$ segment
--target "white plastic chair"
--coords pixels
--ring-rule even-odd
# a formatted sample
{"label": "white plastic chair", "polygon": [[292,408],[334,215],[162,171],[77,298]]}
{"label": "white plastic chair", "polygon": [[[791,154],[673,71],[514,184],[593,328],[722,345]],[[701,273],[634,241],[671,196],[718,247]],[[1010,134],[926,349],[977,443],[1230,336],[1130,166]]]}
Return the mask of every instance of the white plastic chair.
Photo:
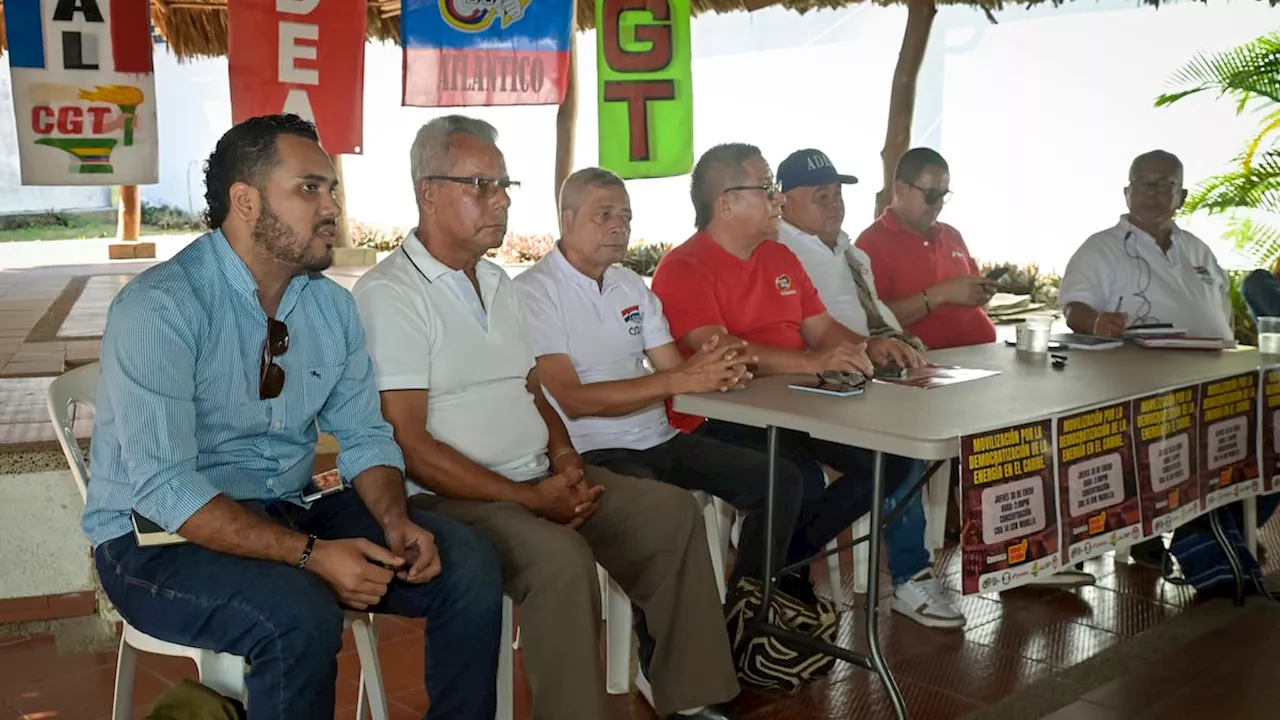
{"label": "white plastic chair", "polygon": [[[606,691],[611,694],[628,694],[631,690],[632,608],[630,600],[622,589],[602,567],[597,566],[602,595],[602,615],[606,625]],[[708,545],[720,597],[723,603],[726,591],[725,567],[729,529],[720,519],[726,507],[730,513],[733,508],[719,499],[695,490],[693,494],[703,511]],[[509,597],[503,596],[503,626],[505,630],[500,650],[498,673],[498,707],[495,720],[512,720],[514,709],[514,691],[513,650],[519,647],[518,629],[513,626],[513,603]],[[652,707],[653,701],[651,691],[637,668],[636,683]],[[516,641],[510,641],[514,632]]]}
{"label": "white plastic chair", "polygon": [[[223,695],[248,701],[244,678],[247,665],[243,657],[168,642],[151,637],[122,620],[122,630],[115,681],[112,720],[129,720],[132,716],[132,694],[138,652],[175,657],[186,657],[195,662],[200,682]],[[47,393],[47,408],[59,442],[83,501],[87,495],[88,472],[74,434],[74,409],[76,405],[94,406],[100,372],[100,365],[95,362],[64,373],[52,382]],[[356,718],[362,720],[368,715],[374,720],[388,720],[389,713],[381,676],[373,614],[350,611],[345,614],[344,624],[352,629],[361,666],[361,676]]]}

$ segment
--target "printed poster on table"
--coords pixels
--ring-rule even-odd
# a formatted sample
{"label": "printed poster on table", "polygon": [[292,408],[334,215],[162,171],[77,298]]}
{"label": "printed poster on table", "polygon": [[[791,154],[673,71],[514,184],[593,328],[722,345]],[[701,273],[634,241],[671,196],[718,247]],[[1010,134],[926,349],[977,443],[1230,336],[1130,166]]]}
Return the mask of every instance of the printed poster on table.
{"label": "printed poster on table", "polygon": [[1257,371],[1203,383],[1200,388],[1199,411],[1199,466],[1207,511],[1242,498],[1258,495],[1260,488],[1257,448]]}
{"label": "printed poster on table", "polygon": [[352,0],[341,2],[310,0],[228,0],[228,65],[233,123],[238,123],[256,116],[292,112],[316,124],[321,145],[331,154],[360,154],[362,143],[363,82],[367,16],[365,3]]}
{"label": "printed poster on table", "polygon": [[560,104],[564,99],[568,84],[574,3],[570,0],[403,0],[401,7],[401,37],[403,49],[403,106],[431,107]]}
{"label": "printed poster on table", "polygon": [[1134,448],[1137,465],[1144,537],[1168,532],[1202,513],[1202,490],[1198,471],[1197,414],[1199,387],[1194,385],[1138,398],[1132,401]]}
{"label": "printed poster on table", "polygon": [[1043,574],[1055,574],[1061,567],[1052,444],[1053,421],[1046,420],[961,438],[962,584],[964,594],[1001,591],[1022,585]]}
{"label": "printed poster on table", "polygon": [[1060,514],[1062,530],[1064,564],[1075,564],[1137,542],[1143,536],[1131,431],[1131,407],[1128,401],[1059,417],[1056,424]]}
{"label": "printed poster on table", "polygon": [[158,181],[158,146],[149,0],[5,0],[3,6],[22,185],[150,185]]}
{"label": "printed poster on table", "polygon": [[677,176],[687,173],[693,168],[693,83],[691,67],[690,0],[661,0],[647,3],[630,0],[596,0],[598,111],[598,163],[625,179]]}
{"label": "printed poster on table", "polygon": [[1280,493],[1280,368],[1269,368],[1262,371],[1262,389],[1260,402],[1259,441],[1262,472],[1262,494]]}

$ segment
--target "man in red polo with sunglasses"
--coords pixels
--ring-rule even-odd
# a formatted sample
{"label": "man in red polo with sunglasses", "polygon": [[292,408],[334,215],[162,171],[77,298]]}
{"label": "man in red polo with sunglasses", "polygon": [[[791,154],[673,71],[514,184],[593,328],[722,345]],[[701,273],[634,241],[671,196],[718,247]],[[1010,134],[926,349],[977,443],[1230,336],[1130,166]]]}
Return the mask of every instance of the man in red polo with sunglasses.
{"label": "man in red polo with sunglasses", "polygon": [[930,350],[989,343],[996,340],[995,327],[983,308],[995,293],[996,282],[982,278],[958,230],[936,220],[950,194],[948,165],[942,156],[930,148],[914,148],[903,154],[896,168],[893,203],[872,225],[862,232],[854,244],[870,257],[877,293],[908,331],[921,339]]}

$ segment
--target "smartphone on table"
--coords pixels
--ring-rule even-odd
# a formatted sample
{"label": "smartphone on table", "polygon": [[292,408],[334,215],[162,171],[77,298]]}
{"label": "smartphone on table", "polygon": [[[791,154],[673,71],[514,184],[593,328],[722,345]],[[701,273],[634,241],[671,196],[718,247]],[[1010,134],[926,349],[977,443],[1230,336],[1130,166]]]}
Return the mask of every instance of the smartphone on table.
{"label": "smartphone on table", "polygon": [[853,373],[826,372],[808,379],[793,382],[788,386],[792,389],[839,397],[851,397],[865,393],[866,378],[859,374]]}

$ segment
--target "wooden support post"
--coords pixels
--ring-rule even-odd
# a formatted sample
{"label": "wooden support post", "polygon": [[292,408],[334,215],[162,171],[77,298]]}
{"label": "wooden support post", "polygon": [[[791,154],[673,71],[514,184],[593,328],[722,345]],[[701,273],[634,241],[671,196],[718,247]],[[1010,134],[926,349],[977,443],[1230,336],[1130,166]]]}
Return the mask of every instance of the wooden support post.
{"label": "wooden support post", "polygon": [[877,218],[892,201],[894,174],[898,160],[910,147],[917,81],[927,47],[928,40],[937,10],[934,0],[907,0],[908,16],[899,56],[893,76],[885,143],[881,152],[883,168],[883,188],[876,196],[875,213]]}
{"label": "wooden support post", "polygon": [[118,212],[117,241],[108,245],[109,259],[151,259],[156,257],[154,242],[139,242],[141,226],[141,204],[139,188],[135,185],[120,186]]}
{"label": "wooden support post", "polygon": [[558,110],[556,121],[556,148],[554,193],[558,204],[558,193],[563,182],[573,170],[574,146],[577,114],[578,84],[576,54],[577,36],[575,28],[570,34],[570,58],[565,97]]}

